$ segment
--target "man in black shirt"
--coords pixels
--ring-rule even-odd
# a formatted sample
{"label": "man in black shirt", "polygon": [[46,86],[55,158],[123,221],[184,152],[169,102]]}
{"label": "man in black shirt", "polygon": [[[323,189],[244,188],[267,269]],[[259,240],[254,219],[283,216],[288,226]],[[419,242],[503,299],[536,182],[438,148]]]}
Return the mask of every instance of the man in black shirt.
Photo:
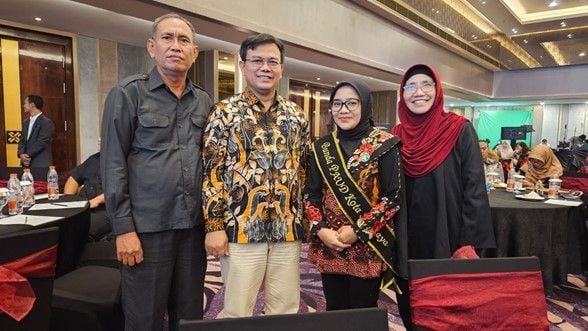
{"label": "man in black shirt", "polygon": [[99,152],[92,155],[81,164],[70,172],[70,176],[67,180],[64,187],[64,194],[78,195],[85,198],[89,201],[91,209],[91,222],[89,236],[89,241],[97,241],[101,239],[112,231],[111,226],[106,217],[104,202],[104,196],[102,188],[100,173],[100,154]]}

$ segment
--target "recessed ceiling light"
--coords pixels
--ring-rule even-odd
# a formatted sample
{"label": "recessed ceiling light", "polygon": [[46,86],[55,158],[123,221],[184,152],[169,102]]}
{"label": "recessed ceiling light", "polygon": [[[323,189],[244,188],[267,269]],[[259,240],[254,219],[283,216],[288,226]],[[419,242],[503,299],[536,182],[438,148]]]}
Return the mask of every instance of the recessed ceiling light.
{"label": "recessed ceiling light", "polygon": [[581,58],[582,57],[586,56],[586,52],[582,51],[584,52],[582,52],[578,54]]}
{"label": "recessed ceiling light", "polygon": [[571,33],[566,36],[570,39],[574,38],[573,37],[573,34]]}
{"label": "recessed ceiling light", "polygon": [[341,82],[337,81],[336,80],[336,84],[339,84]]}
{"label": "recessed ceiling light", "polygon": [[568,24],[564,21],[563,20],[560,24],[561,27],[566,27],[567,25]]}
{"label": "recessed ceiling light", "polygon": [[38,22],[41,22],[43,19],[40,17],[35,17],[34,20]]}
{"label": "recessed ceiling light", "polygon": [[319,77],[316,78],[318,82],[319,81],[322,79]]}
{"label": "recessed ceiling light", "polygon": [[525,39],[522,41],[526,44],[528,44],[528,40],[526,39]]}
{"label": "recessed ceiling light", "polygon": [[225,56],[224,55],[223,60],[228,60],[228,58],[229,57]]}
{"label": "recessed ceiling light", "polygon": [[541,105],[545,105],[545,102],[541,101],[540,104]]}
{"label": "recessed ceiling light", "polygon": [[512,28],[511,31],[516,34],[517,32],[518,34],[518,30],[516,28]]}
{"label": "recessed ceiling light", "polygon": [[554,0],[555,1],[551,1],[548,5],[548,7],[552,8],[558,6],[559,4],[558,2]]}
{"label": "recessed ceiling light", "polygon": [[478,38],[475,34],[471,36],[473,37],[471,38],[475,39],[479,39]]}

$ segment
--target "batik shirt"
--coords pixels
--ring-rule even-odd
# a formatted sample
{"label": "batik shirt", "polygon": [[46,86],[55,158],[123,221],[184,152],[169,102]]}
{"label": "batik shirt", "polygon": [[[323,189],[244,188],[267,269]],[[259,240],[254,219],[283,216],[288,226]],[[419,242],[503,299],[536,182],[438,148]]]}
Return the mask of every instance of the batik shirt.
{"label": "batik shirt", "polygon": [[226,230],[230,242],[239,243],[296,241],[303,239],[301,188],[301,180],[304,169],[303,165],[309,146],[308,122],[304,118],[301,108],[294,103],[276,94],[275,100],[268,111],[263,104],[248,87],[244,92],[217,103],[210,114],[204,135],[203,163],[204,161],[203,199],[205,226],[207,232]]}

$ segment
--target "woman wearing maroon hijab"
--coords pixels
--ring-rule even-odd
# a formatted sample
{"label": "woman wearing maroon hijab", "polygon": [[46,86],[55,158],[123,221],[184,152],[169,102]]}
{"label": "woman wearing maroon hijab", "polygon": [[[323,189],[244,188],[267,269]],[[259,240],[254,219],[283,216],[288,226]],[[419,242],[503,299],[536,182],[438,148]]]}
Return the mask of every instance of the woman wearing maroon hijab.
{"label": "woman wearing maroon hijab", "polygon": [[[444,101],[440,78],[434,68],[420,64],[410,68],[402,79],[401,85],[403,89],[399,103],[399,113],[400,123],[393,128],[393,133],[401,138],[402,144],[401,153],[404,166],[407,216],[406,241],[398,239],[400,257],[407,253],[409,259],[427,259],[457,257],[477,257],[475,249],[495,247],[495,243],[488,199],[485,187],[484,173],[477,135],[472,125],[464,118],[456,114],[444,112]],[[408,287],[407,283],[400,280],[399,284],[403,294],[399,296],[399,310],[407,329],[411,329]]]}

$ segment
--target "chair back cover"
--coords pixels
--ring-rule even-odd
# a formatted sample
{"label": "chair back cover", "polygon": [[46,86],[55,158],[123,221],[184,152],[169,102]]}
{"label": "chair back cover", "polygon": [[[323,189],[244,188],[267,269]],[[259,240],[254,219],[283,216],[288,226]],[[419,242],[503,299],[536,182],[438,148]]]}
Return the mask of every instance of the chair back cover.
{"label": "chair back cover", "polygon": [[515,258],[452,259],[409,260],[409,290],[413,324],[425,329],[436,330],[547,330],[549,326],[546,303],[538,257],[519,257]]}

